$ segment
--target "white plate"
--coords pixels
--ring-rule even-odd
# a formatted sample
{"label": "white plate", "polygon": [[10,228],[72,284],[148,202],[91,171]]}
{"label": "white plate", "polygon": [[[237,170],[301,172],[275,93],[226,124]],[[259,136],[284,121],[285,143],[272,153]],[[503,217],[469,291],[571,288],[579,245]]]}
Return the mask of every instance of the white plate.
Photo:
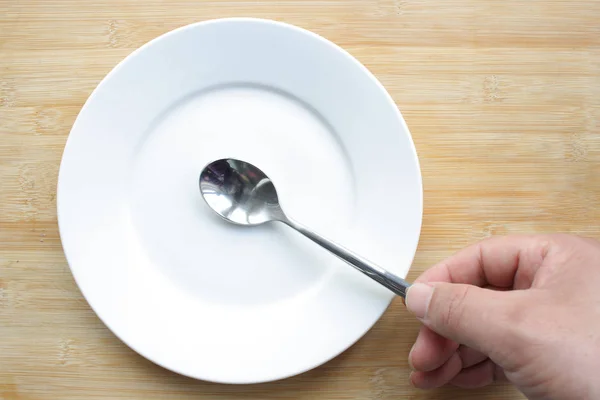
{"label": "white plate", "polygon": [[307,371],[335,357],[354,343],[378,320],[392,299],[393,294],[286,227],[275,224],[256,228],[243,228],[227,224],[206,207],[198,191],[199,170],[211,160],[231,156],[254,163],[274,180],[287,214],[404,277],[407,273],[418,243],[422,214],[422,186],[418,160],[410,134],[391,97],[369,71],[345,51],[316,34],[280,22],[238,18],[201,22],[172,31],[142,46],[111,71],[87,100],[72,129],[63,155],[58,186],[58,214],[61,237],[70,268],[87,301],[105,324],[131,348],[159,365],[190,377],[223,383],[254,383],[280,379]]}

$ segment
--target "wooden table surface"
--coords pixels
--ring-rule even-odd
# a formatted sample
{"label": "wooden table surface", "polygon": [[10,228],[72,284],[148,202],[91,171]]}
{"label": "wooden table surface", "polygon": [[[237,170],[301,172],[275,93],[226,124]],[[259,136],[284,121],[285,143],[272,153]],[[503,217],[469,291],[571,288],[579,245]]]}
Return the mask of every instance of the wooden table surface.
{"label": "wooden table surface", "polygon": [[348,351],[320,368],[284,381],[250,386],[226,386],[190,380],[161,368],[137,355],[112,335],[89,308],[75,284],[64,257],[57,230],[55,187],[62,150],[75,117],[89,94],[110,69],[137,47],[157,36],[185,24],[217,17],[250,16],[276,19],[308,28],[341,45],[367,66],[387,88],[402,111],[413,134],[421,162],[425,192],[425,208],[421,240],[410,278],[463,246],[490,235],[523,232],[569,232],[600,237],[600,134],[599,130],[600,80],[600,1],[590,0],[453,0],[300,0],[296,1],[102,0],[0,0],[0,399],[168,398],[341,399],[522,399],[514,389],[503,384],[472,392],[449,388],[428,393],[409,386],[407,356],[419,326],[396,301],[373,330]]}

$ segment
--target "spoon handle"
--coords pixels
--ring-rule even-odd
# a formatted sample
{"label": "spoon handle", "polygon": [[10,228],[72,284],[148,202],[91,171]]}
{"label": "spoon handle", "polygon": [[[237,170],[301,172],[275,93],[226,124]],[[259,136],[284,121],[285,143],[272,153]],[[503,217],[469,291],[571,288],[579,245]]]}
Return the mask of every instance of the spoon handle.
{"label": "spoon handle", "polygon": [[293,220],[287,218],[281,221],[299,232],[314,242],[318,244],[349,264],[361,272],[403,298],[405,298],[407,289],[410,285],[407,281],[391,273],[340,245],[320,235],[299,223]]}

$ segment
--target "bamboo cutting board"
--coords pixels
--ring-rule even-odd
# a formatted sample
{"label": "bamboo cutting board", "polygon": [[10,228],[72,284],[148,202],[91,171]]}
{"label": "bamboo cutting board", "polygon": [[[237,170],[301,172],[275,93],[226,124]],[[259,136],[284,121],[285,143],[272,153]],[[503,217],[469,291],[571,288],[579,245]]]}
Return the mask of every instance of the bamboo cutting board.
{"label": "bamboo cutting board", "polygon": [[249,16],[276,19],[310,29],[341,45],[367,66],[388,89],[409,123],[420,158],[425,188],[425,207],[421,242],[409,279],[415,279],[424,269],[469,243],[494,234],[561,231],[600,237],[600,135],[598,131],[600,95],[600,2],[592,0],[452,0],[300,0],[296,1],[100,0],[92,1],[0,0],[0,399],[176,398],[321,399],[522,399],[513,388],[501,384],[471,392],[449,388],[425,393],[409,386],[407,356],[419,326],[399,302],[394,303],[378,324],[350,350],[320,368],[284,381],[251,386],[224,386],[191,380],[162,369],[134,353],[111,334],[90,309],[75,285],[62,252],[57,229],[55,189],[60,158],[71,125],[88,95],[111,68],[140,45],[161,34],[188,23],[225,16]]}

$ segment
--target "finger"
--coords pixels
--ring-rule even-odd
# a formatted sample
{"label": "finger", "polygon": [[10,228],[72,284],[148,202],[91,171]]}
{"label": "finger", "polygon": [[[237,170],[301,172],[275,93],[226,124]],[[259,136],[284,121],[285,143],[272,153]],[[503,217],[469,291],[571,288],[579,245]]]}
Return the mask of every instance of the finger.
{"label": "finger", "polygon": [[461,372],[462,366],[461,360],[457,353],[454,353],[450,359],[442,366],[436,370],[427,372],[419,371],[412,372],[409,379],[410,379],[412,385],[421,389],[434,389],[446,385],[456,376]]}
{"label": "finger", "polygon": [[438,368],[448,361],[458,348],[458,343],[442,337],[425,326],[422,326],[415,342],[409,356],[409,363],[414,371],[432,371]]}
{"label": "finger", "polygon": [[496,381],[500,381],[505,379],[503,370],[496,365],[490,359],[469,368],[464,369],[450,381],[452,385],[463,388],[477,388],[486,386]]}
{"label": "finger", "polygon": [[537,235],[513,235],[493,237],[483,240],[460,251],[426,271],[414,282],[440,282],[461,283],[482,286],[490,285],[502,288],[517,286],[525,286],[530,285],[537,270],[546,256],[551,242],[547,236]]}
{"label": "finger", "polygon": [[508,344],[514,342],[514,325],[511,320],[516,313],[515,311],[528,301],[522,297],[529,291],[519,291],[501,292],[464,284],[436,283],[429,284],[415,283],[408,290],[406,299],[408,309],[429,328],[442,336],[474,349],[489,356],[512,350]]}
{"label": "finger", "polygon": [[[456,362],[452,359],[457,353],[461,361],[461,368],[464,370],[474,366],[488,360],[487,356],[470,348],[464,346],[460,346],[456,352],[452,353],[446,362],[438,367],[439,368],[443,367],[445,363]],[[433,370],[418,370],[417,371],[425,372],[429,372]]]}
{"label": "finger", "polygon": [[458,353],[462,361],[463,368],[468,368],[484,361],[488,358],[485,354],[466,346],[461,345],[458,350]]}

